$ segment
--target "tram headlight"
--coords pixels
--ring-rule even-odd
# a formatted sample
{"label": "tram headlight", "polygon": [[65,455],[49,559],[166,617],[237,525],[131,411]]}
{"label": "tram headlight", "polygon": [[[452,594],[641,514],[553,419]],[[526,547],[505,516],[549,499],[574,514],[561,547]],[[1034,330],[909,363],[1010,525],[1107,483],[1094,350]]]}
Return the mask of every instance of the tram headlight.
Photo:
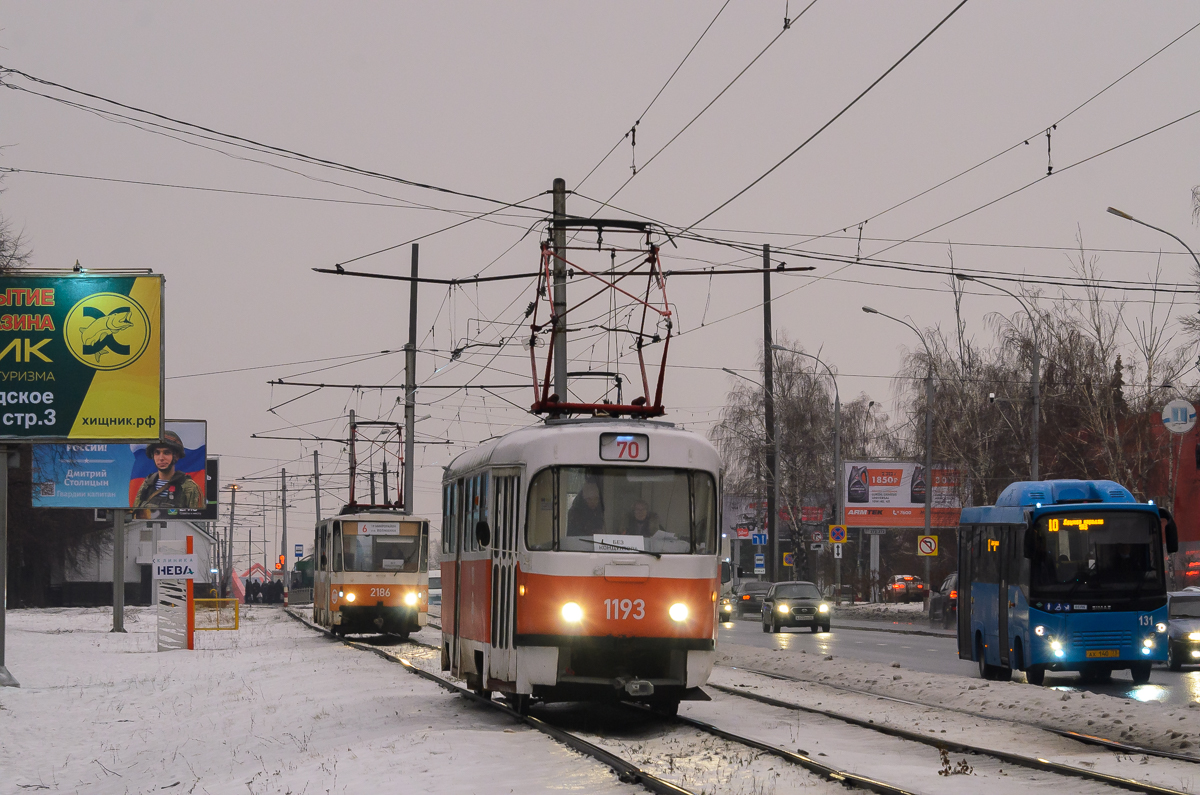
{"label": "tram headlight", "polygon": [[570,623],[577,623],[581,621],[583,616],[583,612],[580,606],[574,602],[569,602],[563,605],[561,612],[563,619]]}
{"label": "tram headlight", "polygon": [[345,599],[346,597],[347,602],[351,602],[351,603],[355,601],[355,594],[351,592],[351,593],[346,594]]}
{"label": "tram headlight", "polygon": [[782,614],[786,614],[790,612],[790,608],[788,604],[782,602],[778,607],[778,612]]}
{"label": "tram headlight", "polygon": [[688,608],[686,604],[682,603],[676,603],[671,605],[668,612],[671,618],[672,619],[677,622],[682,622],[686,620],[688,616]]}
{"label": "tram headlight", "polygon": [[1037,625],[1034,630],[1035,634],[1040,637],[1045,635],[1045,627],[1041,625]]}
{"label": "tram headlight", "polygon": [[409,606],[415,606],[418,600],[418,596],[416,592],[408,592],[404,598],[404,603]]}
{"label": "tram headlight", "polygon": [[823,603],[818,606],[818,612],[823,614],[828,613],[830,609],[828,604]]}
{"label": "tram headlight", "polygon": [[343,597],[344,596],[344,592],[343,591],[339,589],[338,594],[339,597]]}
{"label": "tram headlight", "polygon": [[1167,632],[1167,624],[1163,622],[1156,623],[1156,631],[1161,634]]}

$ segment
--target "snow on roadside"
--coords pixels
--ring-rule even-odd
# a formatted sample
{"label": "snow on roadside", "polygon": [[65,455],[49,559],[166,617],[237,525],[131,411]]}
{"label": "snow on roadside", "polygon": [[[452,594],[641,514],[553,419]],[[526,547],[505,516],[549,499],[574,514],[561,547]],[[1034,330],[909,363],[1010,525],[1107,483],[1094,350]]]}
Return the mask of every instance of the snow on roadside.
{"label": "snow on roadside", "polygon": [[923,601],[906,603],[867,603],[845,604],[833,607],[833,618],[839,618],[861,620],[896,621],[907,623],[927,624]]}
{"label": "snow on roadside", "polygon": [[502,716],[466,702],[380,658],[326,639],[270,606],[244,609],[239,632],[197,632],[197,651],[155,652],[155,614],[149,609],[126,608],[126,635],[110,635],[111,609],[16,610],[8,612],[7,664],[23,687],[0,690],[0,793],[35,791],[105,793],[164,791],[178,793],[348,793],[372,790],[471,793],[561,791],[628,793],[637,789],[620,783],[610,769]]}
{"label": "snow on roadside", "polygon": [[910,671],[896,664],[888,666],[800,652],[782,652],[724,642],[718,646],[718,666],[754,669],[800,678],[808,682],[852,688],[877,695],[911,700],[928,705],[967,710],[1002,720],[1039,724],[1058,729],[1081,732],[1154,749],[1200,756],[1200,702],[1194,701],[1184,708],[1165,708],[1160,704],[1091,693],[1071,693],[1014,682],[991,682],[958,676]]}

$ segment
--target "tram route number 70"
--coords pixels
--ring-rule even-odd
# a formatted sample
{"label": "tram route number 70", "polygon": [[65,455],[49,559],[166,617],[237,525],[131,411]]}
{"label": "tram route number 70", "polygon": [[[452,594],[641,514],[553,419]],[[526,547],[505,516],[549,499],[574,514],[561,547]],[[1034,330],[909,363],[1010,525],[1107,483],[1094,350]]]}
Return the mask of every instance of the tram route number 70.
{"label": "tram route number 70", "polygon": [[602,460],[629,461],[647,461],[649,457],[649,436],[645,434],[603,433],[600,438],[600,456]]}
{"label": "tram route number 70", "polygon": [[606,608],[606,619],[612,620],[632,618],[636,620],[643,620],[645,613],[645,603],[643,599],[631,600],[627,598],[623,599],[612,598],[604,600]]}

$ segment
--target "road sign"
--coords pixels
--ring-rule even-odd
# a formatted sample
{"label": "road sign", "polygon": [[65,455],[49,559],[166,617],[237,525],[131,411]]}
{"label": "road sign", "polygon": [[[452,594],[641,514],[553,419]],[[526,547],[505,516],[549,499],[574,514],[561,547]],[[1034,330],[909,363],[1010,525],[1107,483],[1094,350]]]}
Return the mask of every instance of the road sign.
{"label": "road sign", "polygon": [[756,554],[754,562],[754,574],[765,574],[765,554]]}
{"label": "road sign", "polygon": [[824,545],[823,543],[810,543],[810,549],[819,551],[823,549]]}
{"label": "road sign", "polygon": [[303,557],[303,544],[295,544],[294,549],[294,556],[298,559]]}
{"label": "road sign", "polygon": [[1189,401],[1177,399],[1167,403],[1162,412],[1162,420],[1166,429],[1173,433],[1180,434],[1188,433],[1195,425],[1197,417],[1196,410]]}
{"label": "road sign", "polygon": [[741,539],[745,539],[750,538],[751,534],[750,528],[743,526],[736,527],[736,532],[737,538]]}
{"label": "road sign", "polygon": [[795,553],[788,552],[783,554],[783,565],[789,567],[794,566]]}
{"label": "road sign", "polygon": [[887,535],[887,528],[862,528],[862,532],[867,535]]}
{"label": "road sign", "polygon": [[819,530],[814,530],[811,534],[811,541],[814,543],[818,543],[823,542],[825,537],[825,533]]}
{"label": "road sign", "polygon": [[755,533],[751,535],[752,544],[756,546],[766,546],[768,542],[768,533]]}
{"label": "road sign", "polygon": [[938,552],[938,536],[934,535],[922,535],[918,537],[918,555],[927,557],[932,556],[937,556]]}
{"label": "road sign", "polygon": [[843,556],[843,544],[833,544],[833,557],[836,559],[841,559]]}
{"label": "road sign", "polygon": [[829,540],[833,543],[838,544],[845,543],[847,532],[846,526],[842,525],[829,525]]}

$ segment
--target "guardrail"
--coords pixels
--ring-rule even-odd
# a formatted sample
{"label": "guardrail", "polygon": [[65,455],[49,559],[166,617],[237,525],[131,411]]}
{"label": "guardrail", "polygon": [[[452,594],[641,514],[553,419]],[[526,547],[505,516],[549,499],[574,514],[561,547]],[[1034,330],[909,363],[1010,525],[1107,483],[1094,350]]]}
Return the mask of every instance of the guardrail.
{"label": "guardrail", "polygon": [[203,598],[193,600],[195,616],[195,631],[237,630],[239,626],[240,605],[237,599]]}
{"label": "guardrail", "polygon": [[310,604],[313,602],[313,587],[306,587],[304,588],[290,588],[288,597],[289,605]]}

